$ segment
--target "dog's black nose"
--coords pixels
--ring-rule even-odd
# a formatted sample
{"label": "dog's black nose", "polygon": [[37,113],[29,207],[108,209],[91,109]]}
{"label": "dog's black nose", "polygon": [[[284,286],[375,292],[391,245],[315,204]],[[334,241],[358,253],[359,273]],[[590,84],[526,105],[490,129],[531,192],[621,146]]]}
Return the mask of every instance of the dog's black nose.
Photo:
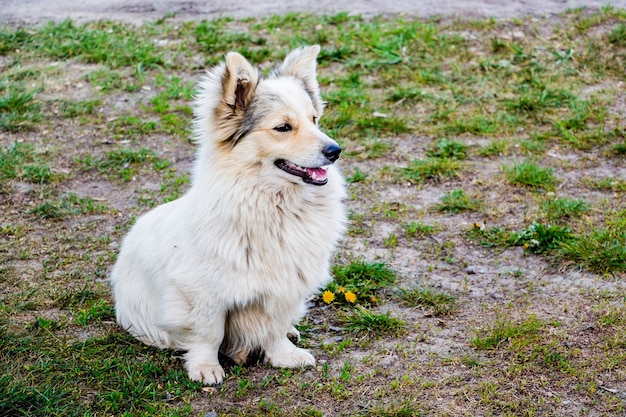
{"label": "dog's black nose", "polygon": [[332,144],[325,147],[322,152],[325,157],[331,162],[335,162],[340,156],[341,152],[341,148],[336,144]]}

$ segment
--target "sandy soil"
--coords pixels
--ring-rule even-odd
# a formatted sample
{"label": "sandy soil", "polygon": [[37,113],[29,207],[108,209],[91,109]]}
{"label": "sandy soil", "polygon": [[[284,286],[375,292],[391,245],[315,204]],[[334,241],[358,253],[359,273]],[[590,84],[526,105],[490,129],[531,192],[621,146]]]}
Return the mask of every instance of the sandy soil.
{"label": "sandy soil", "polygon": [[193,20],[212,19],[224,16],[239,18],[250,17],[260,17],[291,12],[312,12],[329,14],[345,11],[369,17],[381,14],[405,13],[418,16],[451,15],[478,17],[491,16],[501,18],[528,15],[542,15],[558,13],[570,8],[588,7],[597,8],[610,4],[621,8],[626,7],[626,0],[603,1],[599,0],[520,0],[512,1],[490,0],[401,0],[397,1],[379,0],[354,0],[347,3],[334,0],[319,0],[312,2],[308,0],[267,1],[234,0],[222,1],[197,0],[193,1],[151,0],[2,0],[0,10],[0,22],[12,24],[42,24],[50,20],[59,21],[69,17],[76,21],[81,22],[104,19],[136,23],[158,19],[171,13],[181,20]]}

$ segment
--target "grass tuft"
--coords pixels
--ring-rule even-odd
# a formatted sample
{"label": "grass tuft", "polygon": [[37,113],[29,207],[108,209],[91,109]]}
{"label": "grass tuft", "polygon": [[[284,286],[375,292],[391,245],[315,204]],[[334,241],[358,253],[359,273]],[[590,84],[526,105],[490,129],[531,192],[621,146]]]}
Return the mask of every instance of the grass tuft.
{"label": "grass tuft", "polygon": [[401,297],[404,303],[410,307],[418,307],[431,310],[434,316],[440,316],[450,314],[457,310],[456,301],[456,297],[447,294],[430,288],[417,287],[410,289],[401,289]]}
{"label": "grass tuft", "polygon": [[527,228],[516,232],[512,232],[507,242],[513,246],[518,246],[523,245],[526,250],[531,253],[538,254],[550,251],[560,247],[563,243],[568,241],[572,237],[571,228],[554,225],[546,225],[534,222]]}
{"label": "grass tuft", "polygon": [[525,161],[521,163],[517,163],[512,166],[504,166],[503,168],[507,182],[512,185],[518,185],[536,189],[542,189],[551,190],[556,186],[557,180],[553,174],[552,169],[548,168],[542,168],[533,161]]}
{"label": "grass tuft", "polygon": [[368,335],[375,335],[379,336],[390,335],[399,335],[405,330],[405,323],[401,320],[391,316],[389,312],[380,314],[372,312],[362,308],[357,308],[347,313],[344,319],[347,330],[357,333],[368,333]]}
{"label": "grass tuft", "polygon": [[41,183],[48,182],[52,177],[51,169],[42,160],[32,145],[20,142],[16,142],[3,149],[0,149],[0,180],[5,179],[19,179],[34,183]]}
{"label": "grass tuft", "polygon": [[0,79],[0,130],[12,132],[34,128],[35,125],[43,119],[42,108],[41,103],[36,99],[36,95],[41,91],[41,88],[29,89],[22,83],[12,81],[8,79]]}
{"label": "grass tuft", "polygon": [[586,202],[582,200],[576,200],[568,198],[562,198],[558,199],[547,199],[542,202],[541,207],[545,213],[546,219],[553,221],[577,217],[588,210],[588,206]]}
{"label": "grass tuft", "polygon": [[478,336],[471,340],[471,345],[480,350],[487,350],[498,349],[502,344],[511,342],[518,339],[538,334],[543,328],[545,324],[534,315],[530,315],[527,319],[517,322],[507,318],[500,317],[487,328],[480,331]]}
{"label": "grass tuft", "polygon": [[443,138],[436,142],[431,149],[426,152],[426,156],[433,158],[448,158],[458,160],[464,160],[468,158],[467,150],[467,146],[459,142],[453,141]]}
{"label": "grass tuft", "polygon": [[466,195],[462,189],[458,189],[449,192],[441,198],[441,203],[436,206],[436,210],[454,214],[465,211],[478,211],[483,204],[481,200],[472,198]]}
{"label": "grass tuft", "polygon": [[[333,301],[341,302],[348,305],[378,303],[382,291],[392,285],[397,280],[396,273],[389,268],[385,263],[372,263],[359,259],[348,264],[342,265],[336,265],[331,268],[335,279],[326,287],[323,296],[326,297],[327,304]],[[333,293],[331,301],[327,301],[331,296],[329,295]]]}
{"label": "grass tuft", "polygon": [[438,182],[448,179],[459,177],[459,172],[462,166],[460,162],[454,159],[442,158],[430,158],[422,160],[415,160],[407,167],[401,169],[401,174],[402,178],[411,183],[416,184],[421,183],[427,180]]}
{"label": "grass tuft", "polygon": [[622,226],[617,228],[595,229],[582,235],[575,236],[559,245],[557,253],[561,258],[578,264],[594,272],[601,273],[623,272],[626,271],[626,231]]}
{"label": "grass tuft", "polygon": [[81,165],[84,170],[96,169],[101,172],[125,182],[130,181],[136,175],[138,167],[150,163],[157,172],[166,168],[170,165],[169,161],[160,158],[151,150],[144,148],[137,150],[126,148],[120,148],[108,152],[104,158],[95,159],[90,155],[76,161]]}

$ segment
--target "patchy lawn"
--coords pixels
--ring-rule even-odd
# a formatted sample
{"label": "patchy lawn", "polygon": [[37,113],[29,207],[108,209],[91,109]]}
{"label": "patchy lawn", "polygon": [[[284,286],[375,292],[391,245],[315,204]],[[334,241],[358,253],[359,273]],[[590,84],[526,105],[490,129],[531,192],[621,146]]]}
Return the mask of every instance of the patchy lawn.
{"label": "patchy lawn", "polygon": [[[299,416],[615,415],[625,413],[626,384],[626,10],[607,8],[597,11],[574,10],[550,19],[476,20],[385,18],[366,20],[343,13],[331,16],[288,15],[262,19],[180,22],[166,18],[138,27],[103,21],[81,26],[68,21],[37,28],[0,27],[0,366],[0,415],[66,416],[125,415],[201,416],[214,410],[218,415]],[[220,61],[227,51],[237,50],[265,70],[295,46],[314,43],[322,45],[318,71],[328,109],[320,124],[345,147],[341,165],[349,181],[350,228],[334,263],[336,280],[311,301],[310,313],[300,326],[304,346],[313,350],[319,364],[313,369],[279,370],[260,364],[243,367],[225,362],[228,377],[221,387],[204,387],[187,379],[179,353],[146,348],[116,326],[107,277],[124,234],[138,215],[185,192],[195,148],[189,141],[190,107],[195,83],[207,67]]]}

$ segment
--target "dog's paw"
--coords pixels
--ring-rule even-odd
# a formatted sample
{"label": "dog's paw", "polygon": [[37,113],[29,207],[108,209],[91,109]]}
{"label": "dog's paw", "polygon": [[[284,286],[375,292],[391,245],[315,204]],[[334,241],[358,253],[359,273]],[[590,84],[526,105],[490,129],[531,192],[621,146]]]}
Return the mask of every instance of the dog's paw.
{"label": "dog's paw", "polygon": [[222,383],[225,377],[225,373],[222,367],[218,364],[191,364],[187,363],[186,366],[188,374],[190,379],[194,381],[200,381],[207,385],[218,385]]}
{"label": "dog's paw", "polygon": [[293,325],[290,330],[288,332],[286,336],[291,342],[295,344],[295,343],[299,342],[301,338],[300,333]]}
{"label": "dog's paw", "polygon": [[276,345],[270,350],[265,352],[266,362],[275,367],[284,368],[290,368],[314,366],[315,364],[315,360],[312,354],[307,350],[299,348],[294,345],[286,338],[284,341]]}

